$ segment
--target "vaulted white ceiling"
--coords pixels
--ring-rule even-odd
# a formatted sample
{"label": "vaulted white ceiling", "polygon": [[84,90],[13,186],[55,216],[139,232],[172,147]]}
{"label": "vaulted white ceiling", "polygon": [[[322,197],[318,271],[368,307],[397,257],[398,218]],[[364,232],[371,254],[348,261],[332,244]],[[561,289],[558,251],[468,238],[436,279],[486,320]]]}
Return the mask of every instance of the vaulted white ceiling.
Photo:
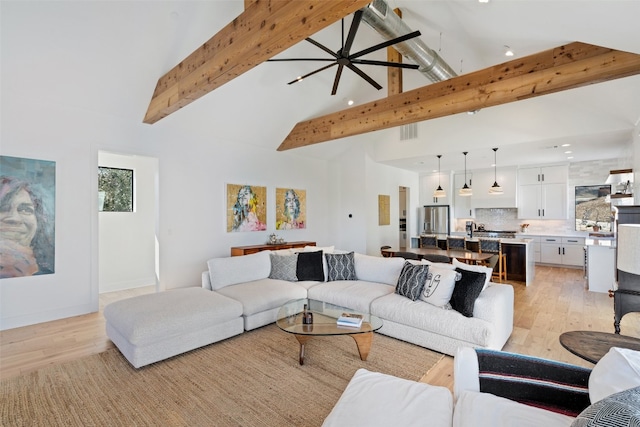
{"label": "vaulted white ceiling", "polygon": [[[133,123],[141,123],[158,79],[243,11],[244,0],[216,1],[52,1],[36,2],[2,1],[2,91],[27,102],[62,105],[66,108],[87,109]],[[437,165],[436,154],[443,154],[442,169],[462,169],[462,151],[468,151],[469,168],[489,167],[493,160],[492,147],[499,147],[498,162],[503,166],[562,162],[567,160],[561,145],[570,142],[574,161],[622,157],[629,153],[633,130],[640,119],[640,75],[518,102],[486,109],[474,115],[462,114],[419,123],[417,140],[400,141],[398,128],[297,149],[298,154],[329,159],[347,149],[353,140],[368,142],[374,160],[414,171],[432,171]],[[412,29],[422,31],[421,39],[444,58],[460,75],[506,61],[503,45],[509,45],[520,57],[575,41],[579,41],[640,54],[640,1],[491,0],[487,5],[473,0],[388,0],[389,6],[402,9],[403,18]],[[380,92],[346,69],[336,96],[330,96],[335,67],[290,86],[285,83],[324,64],[315,62],[264,63],[152,126],[200,134],[213,142],[224,140],[276,149],[297,122],[345,108],[349,98],[358,104],[386,97],[386,69],[382,67],[362,67],[384,87]],[[363,23],[351,51],[362,49],[383,41],[378,34]],[[339,22],[312,37],[336,51],[341,46]],[[282,53],[278,57],[325,56],[321,50],[304,41]],[[405,91],[431,83],[418,71],[404,71]],[[365,57],[385,60],[385,51]]]}

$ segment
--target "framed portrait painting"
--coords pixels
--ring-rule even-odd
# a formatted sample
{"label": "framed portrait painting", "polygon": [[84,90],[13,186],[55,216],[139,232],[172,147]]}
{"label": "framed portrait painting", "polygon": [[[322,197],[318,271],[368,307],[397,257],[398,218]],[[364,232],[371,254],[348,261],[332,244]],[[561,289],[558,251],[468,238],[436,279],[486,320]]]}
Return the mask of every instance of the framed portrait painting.
{"label": "framed portrait painting", "polygon": [[301,229],[306,229],[306,190],[287,188],[276,188],[276,230]]}
{"label": "framed portrait painting", "polygon": [[50,161],[4,156],[0,156],[0,278],[9,278],[49,274],[53,274],[55,270],[55,162]]}
{"label": "framed portrait painting", "polygon": [[267,200],[266,191],[266,187],[258,186],[231,184],[227,184],[226,198],[227,220],[227,232],[263,231],[266,230],[266,204]]}

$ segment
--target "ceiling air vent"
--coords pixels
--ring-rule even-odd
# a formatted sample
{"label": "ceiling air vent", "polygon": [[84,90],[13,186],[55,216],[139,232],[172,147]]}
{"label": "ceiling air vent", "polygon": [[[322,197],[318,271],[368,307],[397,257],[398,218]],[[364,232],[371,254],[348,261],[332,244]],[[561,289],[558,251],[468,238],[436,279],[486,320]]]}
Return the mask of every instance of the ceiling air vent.
{"label": "ceiling air vent", "polygon": [[410,123],[412,124],[402,125],[400,128],[400,140],[403,141],[408,140],[417,139],[417,123]]}

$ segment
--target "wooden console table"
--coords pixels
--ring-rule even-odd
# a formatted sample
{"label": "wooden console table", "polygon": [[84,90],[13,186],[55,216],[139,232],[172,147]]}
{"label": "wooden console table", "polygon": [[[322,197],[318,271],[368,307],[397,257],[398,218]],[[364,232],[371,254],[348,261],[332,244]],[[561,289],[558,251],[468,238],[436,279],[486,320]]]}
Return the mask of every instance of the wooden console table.
{"label": "wooden console table", "polygon": [[251,254],[266,250],[275,250],[295,248],[302,248],[306,246],[316,246],[316,242],[308,241],[297,241],[295,242],[287,242],[280,244],[265,244],[235,247],[231,247],[231,256],[238,256]]}

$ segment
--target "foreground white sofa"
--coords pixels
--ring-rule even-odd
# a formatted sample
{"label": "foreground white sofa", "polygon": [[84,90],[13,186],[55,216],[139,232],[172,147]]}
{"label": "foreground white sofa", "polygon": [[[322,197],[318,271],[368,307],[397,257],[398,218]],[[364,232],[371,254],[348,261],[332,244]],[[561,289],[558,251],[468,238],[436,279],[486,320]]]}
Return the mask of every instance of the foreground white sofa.
{"label": "foreground white sofa", "polygon": [[[394,293],[397,281],[405,262],[403,258],[387,258],[358,254],[354,255],[357,280],[319,281],[288,281],[269,278],[271,270],[271,251],[265,251],[249,255],[233,257],[215,258],[208,261],[208,271],[202,273],[202,287],[242,303],[245,330],[249,330],[275,322],[278,310],[283,303],[292,299],[308,298],[342,306],[381,317],[384,326],[377,332],[453,356],[459,347],[502,349],[513,329],[513,289],[511,285],[491,283],[482,291],[476,301],[472,317],[466,317],[454,310],[448,310],[420,301],[414,301]],[[325,264],[325,279],[328,271]],[[313,247],[309,251],[320,249]]]}
{"label": "foreground white sofa", "polygon": [[[478,352],[469,348],[460,348],[456,354],[454,364],[454,392],[452,396],[448,389],[360,369],[356,372],[331,412],[324,421],[323,427],[339,427],[347,425],[353,427],[419,426],[442,427],[574,427],[591,426],[624,427],[639,425],[640,421],[640,352],[614,348],[591,370],[559,362],[497,351],[480,351],[485,360],[506,367],[500,371],[505,375],[480,370]],[[494,384],[484,384],[488,377]],[[484,390],[491,389],[495,394]]]}

